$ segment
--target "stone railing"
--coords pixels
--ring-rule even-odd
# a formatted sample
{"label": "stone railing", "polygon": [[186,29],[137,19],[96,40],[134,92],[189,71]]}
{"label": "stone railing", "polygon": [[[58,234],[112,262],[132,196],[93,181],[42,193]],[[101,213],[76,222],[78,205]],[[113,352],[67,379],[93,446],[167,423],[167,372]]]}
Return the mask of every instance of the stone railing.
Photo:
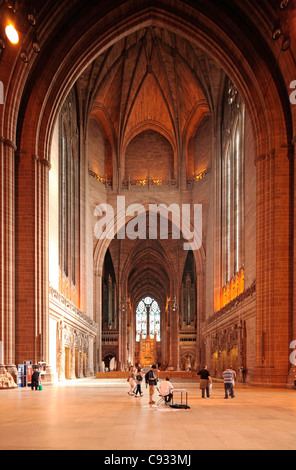
{"label": "stone railing", "polygon": [[204,324],[204,326],[208,326],[213,323],[222,318],[228,313],[232,311],[234,309],[242,305],[245,301],[247,299],[251,297],[255,294],[256,294],[256,281],[254,281],[252,285],[237,297],[230,302],[225,306],[209,318]]}
{"label": "stone railing", "polygon": [[193,185],[197,183],[203,179],[210,173],[210,169],[206,169],[202,171],[202,172],[195,176],[190,177],[192,178],[187,178],[187,185],[189,186]]}
{"label": "stone railing", "polygon": [[169,176],[166,178],[152,178],[148,176],[144,179],[136,179],[126,178],[122,180],[121,189],[126,190],[130,190],[134,188],[141,189],[139,188],[146,189],[150,189],[154,190],[159,188],[164,189],[164,186],[166,189],[177,188],[177,181]]}
{"label": "stone railing", "polygon": [[89,175],[97,181],[102,184],[107,188],[105,189],[112,189],[112,180],[110,180],[106,177],[108,176],[103,177],[91,170],[89,170]]}
{"label": "stone railing", "polygon": [[49,286],[49,296],[63,306],[67,311],[71,312],[71,315],[75,317],[77,321],[81,321],[89,326],[92,330],[97,330],[98,327],[97,324],[84,313],[79,309],[71,302],[67,299],[50,285]]}

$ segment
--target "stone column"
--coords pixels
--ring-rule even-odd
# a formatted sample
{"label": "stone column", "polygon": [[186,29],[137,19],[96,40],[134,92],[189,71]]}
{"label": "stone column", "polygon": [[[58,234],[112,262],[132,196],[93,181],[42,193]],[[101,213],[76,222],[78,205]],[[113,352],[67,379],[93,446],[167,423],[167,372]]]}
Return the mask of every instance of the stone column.
{"label": "stone column", "polygon": [[171,339],[171,364],[174,369],[175,370],[179,370],[179,358],[180,354],[179,341],[179,304],[177,298],[176,299],[176,304],[174,300],[171,306]]}
{"label": "stone column", "polygon": [[256,295],[257,303],[256,328],[256,367],[251,382],[256,385],[285,386],[289,369],[288,344],[289,339],[290,303],[291,276],[290,261],[290,215],[289,211],[290,197],[289,163],[287,147],[282,147],[275,152],[273,151],[256,159],[257,177],[257,275],[256,283],[257,289]]}
{"label": "stone column", "polygon": [[119,340],[118,356],[118,362],[119,364],[118,369],[124,371],[127,367],[127,343],[128,339],[127,332],[127,308],[128,308],[125,296],[122,295],[122,293],[119,293],[119,300],[120,298],[119,307],[119,335],[118,342]]}
{"label": "stone column", "polygon": [[20,155],[17,171],[17,206],[16,221],[17,225],[16,240],[16,350],[18,361],[31,360],[35,363],[43,360],[47,365],[46,381],[50,382],[52,378],[51,368],[48,363],[49,357],[48,331],[49,317],[49,283],[48,260],[48,241],[49,235],[48,231],[49,215],[48,201],[49,193],[49,174],[50,164],[47,159],[41,159],[37,156],[30,157],[24,151]]}
{"label": "stone column", "polygon": [[[289,340],[290,343],[289,346],[294,346],[296,339],[296,285],[295,281],[296,277],[296,249],[295,251],[296,243],[296,223],[295,225],[296,217],[296,191],[295,187],[296,175],[296,136],[293,140],[294,166],[294,189],[293,187],[294,193],[294,211],[293,215],[294,221],[293,246],[294,246],[293,267],[293,302],[292,325],[292,336]],[[289,349],[289,355],[290,365],[289,363],[290,368],[288,380],[288,387],[294,387],[294,383],[296,379],[296,363],[293,365],[295,354],[295,347]]]}
{"label": "stone column", "polygon": [[88,375],[92,376],[95,374],[94,361],[93,353],[94,347],[94,342],[93,337],[89,336],[88,346],[87,361],[86,367],[87,369],[87,377]]}
{"label": "stone column", "polygon": [[0,255],[1,259],[0,280],[1,291],[0,296],[1,300],[0,309],[0,328],[1,354],[3,364],[0,364],[0,371],[5,367],[16,379],[17,375],[17,370],[15,362],[15,261],[15,155],[16,147],[13,142],[7,140],[1,137],[0,142],[1,147],[0,158],[0,227],[1,231],[0,242]]}
{"label": "stone column", "polygon": [[38,333],[40,336],[40,358],[49,365],[49,265],[48,261],[49,251],[49,171],[51,166],[48,160],[44,159],[39,159],[39,172],[40,192],[39,196],[40,200],[39,207],[39,215],[40,225],[39,229],[40,233],[39,238],[40,244],[38,254],[40,262],[39,271],[36,277],[39,281],[38,285],[40,292],[40,306],[38,314],[39,318],[39,322],[37,324],[39,329]]}
{"label": "stone column", "polygon": [[98,268],[94,270],[94,303],[95,321],[98,325],[95,350],[96,350],[95,365],[95,372],[103,372],[102,363],[102,303],[102,268]]}

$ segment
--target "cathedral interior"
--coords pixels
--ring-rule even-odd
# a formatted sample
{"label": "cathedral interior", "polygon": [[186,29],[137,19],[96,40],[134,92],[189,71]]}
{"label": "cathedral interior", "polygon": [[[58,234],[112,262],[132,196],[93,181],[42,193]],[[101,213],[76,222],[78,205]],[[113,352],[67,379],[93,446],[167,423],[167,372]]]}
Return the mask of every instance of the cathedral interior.
{"label": "cathedral interior", "polygon": [[[155,363],[160,371],[197,372],[205,363],[217,379],[230,363],[236,371],[246,370],[246,382],[252,386],[294,387],[295,365],[290,361],[291,343],[296,339],[295,242],[295,170],[296,100],[292,93],[296,86],[296,0],[228,0],[218,1],[182,0],[43,1],[0,1],[0,99],[0,188],[1,263],[0,278],[0,371],[6,369],[17,379],[17,367],[26,360],[46,363],[46,380],[49,384],[94,376],[107,371],[125,371],[138,362],[145,368]],[[189,208],[191,224],[195,205],[202,209],[199,246],[194,245],[173,209]],[[102,222],[103,208],[114,208],[114,222],[106,220],[104,238],[95,233]],[[168,208],[167,219],[159,209],[152,228],[149,219],[151,205]],[[10,23],[19,34],[12,44],[5,29]],[[124,219],[117,206],[122,200],[128,210]]]}

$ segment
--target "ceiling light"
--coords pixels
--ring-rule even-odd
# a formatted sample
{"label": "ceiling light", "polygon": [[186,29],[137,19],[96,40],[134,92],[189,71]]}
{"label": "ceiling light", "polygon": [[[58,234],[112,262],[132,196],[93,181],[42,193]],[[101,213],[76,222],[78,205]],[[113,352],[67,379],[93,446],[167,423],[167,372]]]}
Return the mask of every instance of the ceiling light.
{"label": "ceiling light", "polygon": [[31,26],[35,26],[36,24],[36,19],[34,15],[35,14],[29,13],[27,17],[29,22]]}
{"label": "ceiling light", "polygon": [[283,40],[282,46],[282,50],[285,52],[290,48],[291,42],[290,38],[286,36],[285,36]]}
{"label": "ceiling light", "polygon": [[27,56],[26,52],[23,51],[21,54],[21,58],[24,63],[28,63],[29,61],[28,54]]}
{"label": "ceiling light", "polygon": [[32,46],[33,50],[37,53],[40,53],[41,48],[40,44],[36,38],[33,42]]}
{"label": "ceiling light", "polygon": [[283,10],[289,5],[289,0],[282,0],[280,3],[280,9]]}
{"label": "ceiling light", "polygon": [[276,27],[275,28],[272,35],[273,40],[277,40],[281,37],[282,33],[282,31],[280,27],[278,26]]}
{"label": "ceiling light", "polygon": [[19,35],[16,29],[15,28],[12,24],[8,24],[5,29],[5,32],[7,37],[12,44],[18,44],[19,40]]}
{"label": "ceiling light", "polygon": [[34,51],[37,53],[40,53],[41,48],[39,43],[38,42],[34,42],[32,46]]}

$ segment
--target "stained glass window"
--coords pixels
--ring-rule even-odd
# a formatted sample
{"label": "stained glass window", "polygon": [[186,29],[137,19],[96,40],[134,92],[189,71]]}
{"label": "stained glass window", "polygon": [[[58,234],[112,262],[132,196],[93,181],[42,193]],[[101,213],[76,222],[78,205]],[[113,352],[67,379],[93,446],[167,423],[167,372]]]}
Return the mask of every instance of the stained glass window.
{"label": "stained glass window", "polygon": [[156,340],[160,343],[160,316],[161,312],[157,301],[156,301],[150,297],[146,297],[140,301],[137,307],[136,312],[136,341],[139,342],[141,338],[146,339],[148,335],[152,340],[156,334]]}

